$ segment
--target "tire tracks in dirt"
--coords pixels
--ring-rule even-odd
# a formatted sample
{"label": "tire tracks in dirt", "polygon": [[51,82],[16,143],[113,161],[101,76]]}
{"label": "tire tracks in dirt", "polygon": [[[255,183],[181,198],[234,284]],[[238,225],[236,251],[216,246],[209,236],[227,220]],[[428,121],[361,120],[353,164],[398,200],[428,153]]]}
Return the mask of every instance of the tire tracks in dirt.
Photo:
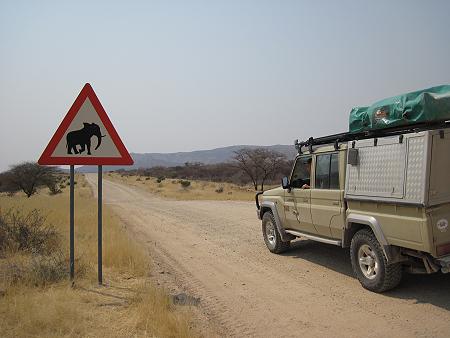
{"label": "tire tracks in dirt", "polygon": [[[136,238],[146,244],[155,260],[171,274],[163,274],[164,283],[173,283],[193,296],[201,298],[200,309],[205,317],[217,327],[219,336],[292,337],[302,335],[313,337],[325,336],[346,337],[379,337],[394,336],[398,337],[447,336],[450,328],[450,296],[448,288],[450,281],[449,275],[419,277],[410,277],[396,290],[380,295],[364,290],[352,274],[347,250],[311,241],[296,241],[292,250],[282,255],[271,255],[264,246],[261,236],[260,222],[256,218],[254,204],[245,202],[217,201],[174,201],[159,198],[144,191],[115,182],[104,181],[104,202],[110,204]],[[95,187],[96,176],[87,174],[88,181]]]}

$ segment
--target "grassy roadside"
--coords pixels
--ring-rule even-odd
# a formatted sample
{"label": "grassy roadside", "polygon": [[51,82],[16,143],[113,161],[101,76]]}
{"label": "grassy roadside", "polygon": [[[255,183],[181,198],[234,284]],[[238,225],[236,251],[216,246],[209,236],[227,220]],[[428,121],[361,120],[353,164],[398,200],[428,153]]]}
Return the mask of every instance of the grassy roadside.
{"label": "grassy roadside", "polygon": [[[68,187],[61,194],[50,196],[45,189],[30,199],[20,193],[12,197],[0,194],[0,212],[4,217],[9,211],[21,216],[25,219],[39,209],[39,215],[44,215],[45,225],[51,224],[57,239],[57,244],[53,243],[48,253],[37,255],[35,251],[20,250],[16,247],[6,250],[0,256],[0,337],[30,336],[37,337],[94,337],[98,336],[117,337],[129,336],[190,337],[196,335],[190,328],[190,314],[188,308],[175,307],[165,293],[149,283],[147,276],[151,267],[147,252],[130,238],[117,217],[105,206],[104,211],[104,236],[103,240],[104,276],[105,286],[99,287],[96,284],[97,235],[96,230],[96,204],[89,187],[82,176],[77,176],[75,203],[75,241],[76,275],[75,287],[71,287],[67,277],[68,233]],[[55,256],[55,252],[60,252],[62,257]]]}
{"label": "grassy roadside", "polygon": [[[244,186],[240,186],[235,184],[222,182],[213,182],[193,180],[189,180],[189,186],[183,188],[182,181],[186,181],[184,180],[167,178],[159,182],[158,178],[152,177],[129,175],[121,175],[117,173],[106,173],[104,176],[105,178],[116,182],[123,183],[142,189],[165,198],[180,200],[223,200],[246,201],[253,201],[255,194],[253,187],[248,185]],[[266,187],[268,190],[270,187]]]}

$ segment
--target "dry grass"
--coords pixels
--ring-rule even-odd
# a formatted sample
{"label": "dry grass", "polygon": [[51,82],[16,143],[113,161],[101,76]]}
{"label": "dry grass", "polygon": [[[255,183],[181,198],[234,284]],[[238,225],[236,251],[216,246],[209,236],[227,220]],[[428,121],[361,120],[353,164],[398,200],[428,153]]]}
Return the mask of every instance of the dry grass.
{"label": "dry grass", "polygon": [[[184,338],[191,337],[191,333],[185,329],[189,326],[189,323],[187,313],[183,313],[180,311],[175,311],[175,307],[167,295],[159,289],[146,285],[142,285],[134,300],[135,307],[134,305],[133,311],[138,314],[136,320],[136,325],[144,334],[148,335],[153,334],[159,337],[171,337]],[[155,309],[159,309],[162,311],[155,311]]]}
{"label": "dry grass", "polygon": [[165,198],[180,200],[225,200],[250,201],[254,201],[255,192],[252,186],[241,186],[230,183],[222,183],[193,180],[188,180],[192,183],[186,189],[179,183],[184,180],[166,178],[166,179],[158,183],[157,178],[140,176],[128,175],[123,176],[116,173],[107,173],[104,177],[113,181],[124,183],[140,188]]}
{"label": "dry grass", "polygon": [[[25,252],[8,253],[7,257],[0,258],[0,276],[10,276],[6,278],[0,278],[0,337],[94,337],[98,336],[115,337],[133,336],[184,337],[191,337],[195,335],[189,327],[189,310],[174,307],[165,293],[146,282],[150,267],[148,254],[142,247],[131,239],[117,217],[106,207],[104,207],[103,255],[104,263],[104,279],[106,286],[100,287],[96,286],[97,240],[97,223],[96,204],[90,189],[82,176],[77,176],[75,203],[75,238],[76,280],[75,287],[71,287],[67,277],[67,262],[69,227],[69,207],[68,188],[64,189],[62,194],[50,195],[44,190],[30,198],[20,194],[10,197],[0,194],[0,209],[5,210],[12,208],[26,214],[37,208],[45,217],[47,223],[53,225],[61,239],[62,261],[54,263],[46,260],[48,256],[38,256]],[[65,276],[43,283],[43,275],[52,277],[52,267],[62,264]],[[15,279],[11,278],[11,271],[20,277]]]}
{"label": "dry grass", "polygon": [[[108,208],[104,208],[103,225],[104,229],[103,238],[103,254],[104,266],[111,268],[119,272],[138,273],[141,277],[148,269],[148,259],[144,250],[131,240],[117,218]],[[75,258],[81,260],[91,268],[91,272],[95,272],[97,261],[97,207],[90,188],[82,176],[77,176],[75,190]],[[69,204],[68,187],[61,194],[51,196],[44,190],[29,199],[23,194],[18,194],[12,198],[5,196],[0,196],[0,204],[3,211],[12,208],[21,210],[26,214],[36,209],[41,210],[45,217],[47,222],[55,227],[62,238],[63,251],[68,253],[69,231]]]}

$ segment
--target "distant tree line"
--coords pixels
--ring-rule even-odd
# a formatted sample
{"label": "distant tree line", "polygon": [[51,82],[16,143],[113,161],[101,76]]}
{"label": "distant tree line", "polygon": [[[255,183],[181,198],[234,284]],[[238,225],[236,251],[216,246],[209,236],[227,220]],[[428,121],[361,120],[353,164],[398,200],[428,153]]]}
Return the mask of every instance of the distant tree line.
{"label": "distant tree line", "polygon": [[282,177],[290,174],[292,168],[293,160],[287,159],[283,154],[270,150],[262,148],[250,149],[246,147],[235,152],[232,161],[224,163],[212,164],[205,164],[198,162],[187,162],[182,166],[165,167],[161,166],[131,170],[116,170],[122,175],[135,175],[160,178],[167,178],[189,180],[203,180],[217,182],[226,182],[243,185],[248,184],[252,184],[255,190],[264,190],[264,185],[271,184],[279,184]]}

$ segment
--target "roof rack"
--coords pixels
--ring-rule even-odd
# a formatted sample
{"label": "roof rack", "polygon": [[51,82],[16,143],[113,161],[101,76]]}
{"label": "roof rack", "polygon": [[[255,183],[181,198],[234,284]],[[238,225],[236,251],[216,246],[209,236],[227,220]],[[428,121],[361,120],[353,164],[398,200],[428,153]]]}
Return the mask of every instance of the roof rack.
{"label": "roof rack", "polygon": [[432,122],[420,123],[412,125],[382,129],[359,132],[351,133],[353,132],[347,132],[316,138],[311,137],[305,141],[299,142],[297,139],[294,144],[299,154],[302,154],[302,148],[308,148],[309,152],[313,153],[313,146],[329,144],[334,144],[335,149],[338,150],[340,143],[359,140],[391,136],[401,135],[409,133],[414,133],[422,131],[446,128],[450,128],[450,121],[440,121],[436,122]]}

